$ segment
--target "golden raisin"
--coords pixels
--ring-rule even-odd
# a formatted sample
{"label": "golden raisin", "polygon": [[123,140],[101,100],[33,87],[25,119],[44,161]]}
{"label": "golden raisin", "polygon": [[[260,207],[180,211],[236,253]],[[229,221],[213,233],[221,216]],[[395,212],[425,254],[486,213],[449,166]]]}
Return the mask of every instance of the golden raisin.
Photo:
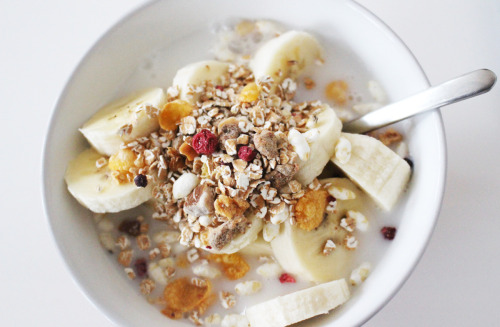
{"label": "golden raisin", "polygon": [[331,100],[332,100],[338,105],[343,105],[347,102],[348,96],[348,85],[345,81],[339,80],[338,81],[334,81],[330,83],[326,86],[325,93],[326,97]]}
{"label": "golden raisin", "polygon": [[110,157],[108,165],[109,169],[120,172],[121,173],[125,173],[129,172],[129,169],[135,167],[134,163],[136,159],[136,155],[131,149],[125,148],[126,149],[121,149],[115,154]]}
{"label": "golden raisin", "polygon": [[175,131],[180,120],[185,117],[190,115],[193,109],[192,105],[187,102],[183,100],[175,100],[168,103],[161,109],[158,117],[159,121],[160,127],[168,131]]}
{"label": "golden raisin", "polygon": [[184,142],[179,148],[179,152],[186,157],[189,161],[193,161],[198,155],[196,151],[193,148],[193,147],[186,142]]}
{"label": "golden raisin", "polygon": [[253,82],[248,84],[244,87],[239,95],[239,100],[242,102],[251,102],[255,101],[259,98],[260,90],[259,86],[255,83]]}
{"label": "golden raisin", "polygon": [[309,189],[298,201],[295,207],[295,216],[297,227],[307,231],[310,231],[318,227],[323,221],[326,208],[327,204],[327,199],[329,195],[327,191],[323,189],[317,190],[313,190]]}
{"label": "golden raisin", "polygon": [[211,284],[209,280],[204,280],[205,282],[202,286],[198,286],[192,283],[189,277],[183,277],[175,280],[166,285],[163,294],[164,299],[168,302],[166,311],[179,312],[181,313],[189,311],[200,305],[209,295],[211,291]]}
{"label": "golden raisin", "polygon": [[245,276],[250,269],[250,267],[246,261],[244,260],[242,256],[237,253],[230,254],[211,254],[208,259],[221,264],[225,275],[231,280],[239,279]]}
{"label": "golden raisin", "polygon": [[214,204],[216,214],[227,218],[231,220],[236,217],[241,216],[249,208],[250,204],[246,201],[242,199],[238,198],[232,198],[228,196],[221,194],[217,198]]}

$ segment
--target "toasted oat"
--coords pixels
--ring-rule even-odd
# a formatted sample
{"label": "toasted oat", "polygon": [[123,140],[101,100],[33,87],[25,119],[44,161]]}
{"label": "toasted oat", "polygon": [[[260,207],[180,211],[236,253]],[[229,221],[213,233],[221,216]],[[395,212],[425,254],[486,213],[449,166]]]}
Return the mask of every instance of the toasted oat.
{"label": "toasted oat", "polygon": [[394,143],[402,141],[403,138],[401,134],[395,130],[391,128],[390,128],[383,133],[379,135],[378,134],[378,138],[384,145],[388,146]]}
{"label": "toasted oat", "polygon": [[224,291],[220,291],[222,292],[219,292],[219,296],[221,303],[221,304],[225,309],[229,309],[235,306],[236,302],[236,298],[235,297],[232,293]]}
{"label": "toasted oat", "polygon": [[118,261],[122,266],[126,267],[130,266],[130,264],[132,260],[133,250],[129,249],[128,250],[124,250],[119,253],[118,256]]}
{"label": "toasted oat", "polygon": [[354,250],[357,248],[358,244],[358,240],[352,235],[349,235],[349,234],[345,236],[343,243],[345,248],[349,250]]}
{"label": "toasted oat", "polygon": [[132,280],[136,278],[136,275],[133,269],[129,267],[125,267],[127,268],[124,268],[124,272],[125,272],[128,278]]}
{"label": "toasted oat", "polygon": [[141,293],[145,295],[149,295],[155,288],[155,283],[152,279],[146,278],[141,281],[140,286]]}
{"label": "toasted oat", "polygon": [[310,78],[306,77],[305,79],[304,77],[304,84],[306,88],[307,89],[309,90],[314,88],[316,85],[316,83]]}
{"label": "toasted oat", "polygon": [[325,242],[325,244],[322,253],[326,256],[333,252],[336,248],[336,245],[333,240],[329,239]]}
{"label": "toasted oat", "polygon": [[138,247],[142,250],[146,250],[150,248],[151,243],[148,235],[146,234],[141,234],[136,238]]}

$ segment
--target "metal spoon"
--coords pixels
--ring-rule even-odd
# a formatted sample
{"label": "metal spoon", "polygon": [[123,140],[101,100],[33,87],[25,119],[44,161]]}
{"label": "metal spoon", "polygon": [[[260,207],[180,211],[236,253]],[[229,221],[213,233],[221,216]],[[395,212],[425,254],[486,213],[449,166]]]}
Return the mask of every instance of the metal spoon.
{"label": "metal spoon", "polygon": [[437,108],[473,97],[489,91],[496,82],[496,75],[491,71],[487,69],[480,69],[463,75],[423,91],[404,99],[376,110],[343,125],[343,132],[356,133],[365,133],[405,119],[426,111]]}

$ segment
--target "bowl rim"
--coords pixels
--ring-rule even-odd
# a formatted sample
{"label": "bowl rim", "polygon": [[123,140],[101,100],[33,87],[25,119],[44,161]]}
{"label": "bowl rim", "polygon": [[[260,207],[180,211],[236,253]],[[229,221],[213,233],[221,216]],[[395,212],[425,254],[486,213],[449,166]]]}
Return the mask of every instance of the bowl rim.
{"label": "bowl rim", "polygon": [[[149,7],[166,0],[149,0],[133,8],[118,20],[93,42],[92,46],[84,53],[64,84],[62,91],[57,98],[53,107],[43,143],[41,171],[42,179],[41,188],[43,208],[53,241],[63,260],[65,268],[69,271],[72,280],[87,299],[110,322],[121,325],[128,325],[121,316],[110,310],[86,288],[73,267],[69,263],[63,251],[61,241],[56,237],[54,223],[51,217],[53,209],[47,200],[47,194],[50,187],[46,168],[49,161],[49,144],[54,132],[54,126],[56,118],[61,110],[61,102],[79,74],[83,66],[85,66],[91,55],[101,44],[130,19],[140,14]],[[439,195],[432,204],[434,215],[425,238],[420,244],[420,249],[414,252],[416,254],[404,274],[402,274],[398,283],[394,284],[392,292],[382,301],[378,302],[377,306],[368,311],[359,321],[358,326],[362,325],[372,318],[390,302],[403,286],[416,268],[424,253],[434,232],[440,213],[444,196],[446,180],[447,152],[445,130],[440,109],[437,108],[425,114],[433,117],[438,128],[438,137],[435,141],[441,149],[440,165],[435,167],[438,172],[439,179],[435,182],[440,191]],[[430,86],[429,81],[420,63],[405,42],[380,18],[365,7],[354,0],[341,0],[361,14],[374,25],[380,27],[385,35],[393,39],[404,51],[407,57],[412,59],[426,84]]]}

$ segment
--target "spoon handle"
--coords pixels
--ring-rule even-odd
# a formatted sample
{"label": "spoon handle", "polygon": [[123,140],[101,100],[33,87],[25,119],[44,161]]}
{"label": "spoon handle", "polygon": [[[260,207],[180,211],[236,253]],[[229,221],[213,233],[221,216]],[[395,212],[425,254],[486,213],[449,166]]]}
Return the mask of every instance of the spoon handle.
{"label": "spoon handle", "polygon": [[343,132],[356,133],[365,133],[405,119],[428,110],[434,109],[479,95],[488,91],[492,88],[496,81],[496,75],[491,71],[487,69],[480,69],[463,75],[433,87],[394,103],[390,104],[343,125]]}

